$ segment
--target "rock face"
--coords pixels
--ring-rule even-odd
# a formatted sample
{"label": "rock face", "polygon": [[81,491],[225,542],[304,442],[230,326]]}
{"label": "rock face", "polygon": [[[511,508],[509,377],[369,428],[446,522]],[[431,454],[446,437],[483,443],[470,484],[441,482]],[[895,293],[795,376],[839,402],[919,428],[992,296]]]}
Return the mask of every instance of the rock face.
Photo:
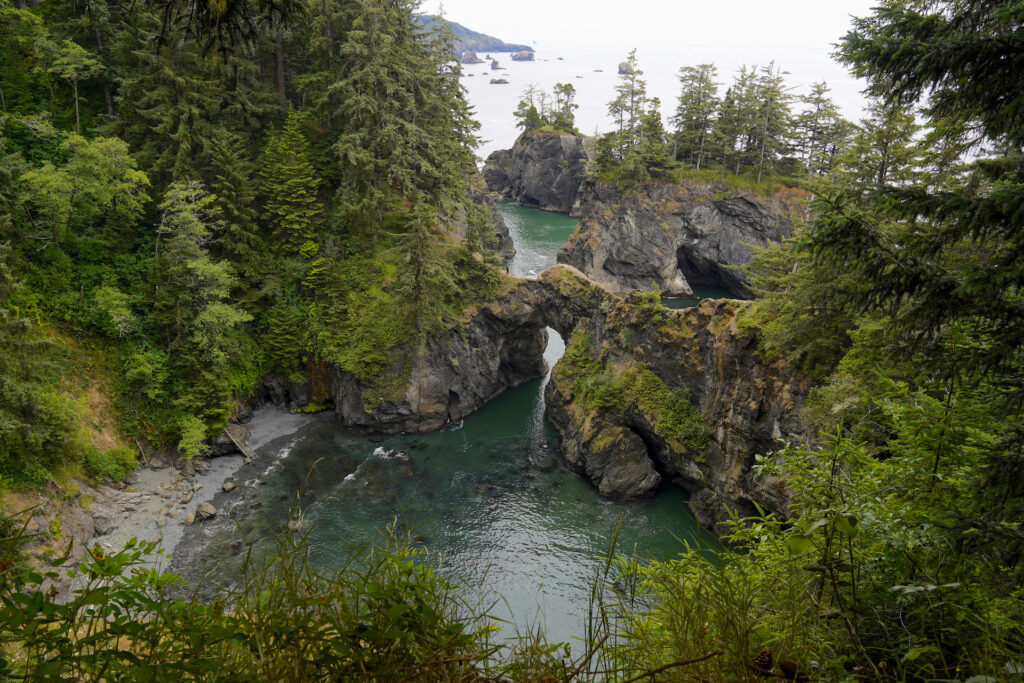
{"label": "rock face", "polygon": [[[494,239],[493,246],[499,257],[505,260],[509,260],[513,258],[516,252],[510,231],[496,205],[496,195],[488,191],[482,175],[476,174],[470,180],[468,192],[468,201],[479,206],[489,215],[493,230]],[[465,238],[468,226],[464,207],[452,222],[450,234],[457,242]]]}
{"label": "rock face", "polygon": [[769,198],[720,186],[693,183],[649,186],[641,193],[622,194],[613,185],[588,183],[583,188],[581,223],[557,258],[558,262],[574,266],[613,293],[656,287],[666,295],[689,295],[693,284],[723,287],[737,297],[746,298],[749,294],[743,274],[724,266],[746,265],[752,256],[750,245],[762,245],[779,241],[793,233],[793,216],[802,215],[808,195],[800,189],[784,188]]}
{"label": "rock face", "polygon": [[[548,416],[563,438],[562,451],[569,465],[595,482],[601,494],[633,499],[654,493],[658,483],[655,472],[689,492],[691,510],[702,525],[718,532],[730,509],[743,516],[755,513],[754,502],[769,510],[785,511],[783,484],[776,480],[756,480],[751,473],[755,455],[773,450],[779,438],[801,431],[797,416],[809,385],[782,361],[769,362],[759,353],[755,334],[736,325],[743,302],[705,300],[699,307],[673,312],[637,295],[599,307],[591,318],[582,320],[569,339],[567,354],[556,366],[546,390]],[[590,363],[590,371],[581,375],[578,365]],[[593,387],[607,387],[604,394]]]}
{"label": "rock face", "polygon": [[493,152],[485,162],[483,173],[488,189],[516,202],[545,210],[574,214],[579,201],[586,160],[582,136],[535,131],[521,135],[516,141],[512,149]]}

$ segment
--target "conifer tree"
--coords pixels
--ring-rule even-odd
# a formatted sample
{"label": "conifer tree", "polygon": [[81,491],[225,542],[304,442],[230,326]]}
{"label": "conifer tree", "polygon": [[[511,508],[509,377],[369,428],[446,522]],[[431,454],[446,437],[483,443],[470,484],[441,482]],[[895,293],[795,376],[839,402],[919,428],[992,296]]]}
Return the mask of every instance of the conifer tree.
{"label": "conifer tree", "polygon": [[776,161],[789,150],[791,133],[791,115],[789,105],[791,97],[787,92],[780,71],[773,62],[767,66],[761,68],[759,76],[756,81],[754,96],[758,104],[756,110],[756,127],[750,137],[757,141],[757,182],[760,183],[764,172],[773,168]]}
{"label": "conifer tree", "polygon": [[302,131],[303,124],[301,115],[291,109],[281,131],[272,139],[263,155],[260,166],[260,194],[263,199],[262,220],[274,238],[272,242],[279,252],[289,255],[301,254],[304,258],[313,259],[319,251],[317,239],[325,221],[323,207],[317,195],[317,181],[309,156],[308,145]]}
{"label": "conifer tree", "polygon": [[[341,161],[342,180],[338,195],[342,220],[351,229],[372,236],[381,236],[388,226],[388,215],[405,209],[406,199],[417,189],[429,189],[439,201],[443,183],[449,180],[442,169],[452,161],[444,156],[454,151],[442,138],[458,135],[450,125],[447,131],[439,130],[439,121],[430,117],[457,103],[443,99],[451,96],[452,84],[437,71],[442,56],[431,53],[426,36],[415,26],[414,11],[418,4],[410,0],[354,0],[346,13],[347,34],[339,49],[344,67],[340,79],[327,89],[339,102],[335,115],[340,131],[336,147]],[[450,114],[440,119],[443,124],[451,123]]]}
{"label": "conifer tree", "polygon": [[416,340],[421,342],[428,335],[441,329],[444,324],[450,322],[454,315],[449,303],[452,292],[456,291],[453,263],[446,251],[445,241],[441,239],[436,214],[430,205],[427,197],[420,195],[414,205],[405,226],[405,230],[398,238],[392,253],[399,266],[399,275],[395,290]]}
{"label": "conifer tree", "polygon": [[670,121],[675,127],[673,138],[673,160],[684,160],[698,169],[703,168],[705,156],[708,151],[714,120],[720,104],[717,95],[718,84],[715,80],[718,72],[714,64],[702,64],[695,67],[685,67],[680,70],[679,77],[681,90],[676,111]]}
{"label": "conifer tree", "polygon": [[220,129],[211,142],[210,162],[204,185],[214,198],[223,226],[218,242],[219,252],[225,255],[231,263],[240,286],[255,286],[261,268],[265,246],[260,234],[253,174],[244,144],[238,137]]}
{"label": "conifer tree", "polygon": [[580,107],[575,103],[576,89],[571,83],[556,83],[553,89],[554,101],[551,116],[551,125],[559,130],[571,133],[575,132],[575,111]]}
{"label": "conifer tree", "polygon": [[794,122],[795,142],[806,171],[813,175],[824,175],[832,168],[839,153],[850,133],[850,124],[842,118],[836,105],[828,95],[829,91],[827,84],[823,81],[812,85],[811,93],[800,99],[808,107],[797,116]]}
{"label": "conifer tree", "polygon": [[641,78],[643,72],[639,69],[635,48],[629,54],[615,90],[618,95],[608,104],[608,113],[616,124],[615,137],[612,141],[615,158],[622,159],[629,148],[637,144],[639,123],[646,109],[647,98],[646,81]]}
{"label": "conifer tree", "polygon": [[538,129],[544,124],[540,113],[536,105],[536,101],[538,94],[537,86],[531,83],[527,87],[524,91],[514,113],[517,122],[517,126],[525,133],[531,132]]}
{"label": "conifer tree", "polygon": [[920,127],[913,112],[894,103],[890,104],[876,99],[869,103],[866,116],[862,121],[850,144],[849,150],[842,162],[842,175],[850,182],[859,187],[874,185],[901,185],[912,181],[918,172],[919,152],[915,139]]}
{"label": "conifer tree", "polygon": [[139,63],[140,67],[125,75],[120,91],[119,108],[125,127],[124,135],[156,188],[161,189],[176,180],[186,180],[201,177],[223,104],[224,87],[209,60],[201,55],[196,47],[171,34],[166,37],[167,47],[159,47],[161,26],[156,18],[141,6],[117,34],[115,46],[122,61]]}
{"label": "conifer tree", "polygon": [[209,247],[222,228],[217,215],[216,198],[205,192],[197,181],[173,183],[168,189],[160,206],[162,212],[155,249],[153,273],[154,319],[164,334],[166,348],[178,366],[182,385],[177,387],[178,405],[184,410],[205,420],[222,419],[231,389],[226,375],[238,353],[237,328],[252,318],[228,299],[235,283],[228,263],[213,260]]}

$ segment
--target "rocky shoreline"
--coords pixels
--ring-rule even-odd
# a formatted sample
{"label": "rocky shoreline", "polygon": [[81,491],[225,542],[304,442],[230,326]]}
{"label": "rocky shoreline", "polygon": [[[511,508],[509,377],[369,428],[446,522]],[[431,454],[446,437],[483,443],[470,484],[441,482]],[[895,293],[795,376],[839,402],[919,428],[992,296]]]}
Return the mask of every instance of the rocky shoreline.
{"label": "rocky shoreline", "polygon": [[[121,551],[133,539],[153,543],[156,551],[146,559],[144,566],[165,572],[178,565],[176,559],[190,530],[200,531],[205,524],[223,514],[232,493],[237,490],[236,476],[248,459],[236,453],[173,464],[158,456],[140,464],[121,487],[105,485],[92,486],[75,480],[65,488],[52,483],[49,491],[16,495],[8,503],[13,507],[33,511],[25,529],[36,538],[25,548],[34,565],[45,572],[55,569],[54,561],[67,555],[53,587],[65,598],[79,585],[62,570],[75,567],[95,545],[107,553]],[[257,410],[247,428],[247,451],[257,454],[267,444],[291,435],[308,423],[310,416],[288,413],[272,406]]]}

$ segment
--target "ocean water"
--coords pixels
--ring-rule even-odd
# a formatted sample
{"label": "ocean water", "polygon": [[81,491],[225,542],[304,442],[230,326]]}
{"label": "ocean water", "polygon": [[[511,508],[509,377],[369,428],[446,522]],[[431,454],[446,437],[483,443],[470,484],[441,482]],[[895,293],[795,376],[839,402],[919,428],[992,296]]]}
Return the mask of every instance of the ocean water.
{"label": "ocean water", "polygon": [[[571,82],[577,90],[577,128],[586,135],[611,130],[612,122],[607,113],[607,103],[615,97],[614,88],[618,81],[617,65],[627,57],[628,49],[599,46],[560,45],[541,43],[533,45],[537,50],[534,62],[513,62],[508,53],[494,53],[503,69],[492,72],[489,60],[484,64],[463,66],[462,81],[481,127],[479,134],[482,140],[476,154],[483,161],[493,150],[510,148],[520,131],[515,127],[513,112],[523,92],[531,83],[548,92],[558,82]],[[813,83],[825,80],[832,89],[832,97],[846,117],[855,121],[861,117],[864,101],[861,91],[865,84],[850,76],[845,68],[832,61],[820,48],[650,44],[638,46],[637,56],[650,96],[661,99],[661,112],[666,121],[675,108],[679,93],[678,72],[681,67],[711,62],[718,66],[722,94],[741,65],[767,65],[773,60],[783,72],[793,95],[806,94]],[[507,85],[490,85],[491,78],[509,80]]]}

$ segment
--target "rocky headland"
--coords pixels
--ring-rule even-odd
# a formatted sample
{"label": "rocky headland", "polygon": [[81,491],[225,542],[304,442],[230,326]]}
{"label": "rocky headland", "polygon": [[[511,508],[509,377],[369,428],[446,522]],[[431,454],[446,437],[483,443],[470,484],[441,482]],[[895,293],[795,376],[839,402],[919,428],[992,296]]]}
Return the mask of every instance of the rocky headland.
{"label": "rocky headland", "polygon": [[583,183],[586,160],[583,137],[564,133],[535,131],[522,134],[511,149],[494,151],[486,160],[483,173],[488,189],[508,199],[526,206],[578,216],[581,187]]}
{"label": "rocky headland", "polygon": [[573,266],[610,291],[623,292],[656,288],[667,296],[690,295],[694,284],[724,288],[738,298],[746,298],[750,295],[744,275],[732,267],[746,265],[752,257],[752,245],[761,246],[780,241],[793,233],[795,222],[804,216],[809,193],[797,188],[784,187],[769,197],[720,185],[689,182],[651,185],[638,192],[623,193],[615,185],[588,181],[581,189],[581,220],[578,228],[558,255],[558,262]]}

